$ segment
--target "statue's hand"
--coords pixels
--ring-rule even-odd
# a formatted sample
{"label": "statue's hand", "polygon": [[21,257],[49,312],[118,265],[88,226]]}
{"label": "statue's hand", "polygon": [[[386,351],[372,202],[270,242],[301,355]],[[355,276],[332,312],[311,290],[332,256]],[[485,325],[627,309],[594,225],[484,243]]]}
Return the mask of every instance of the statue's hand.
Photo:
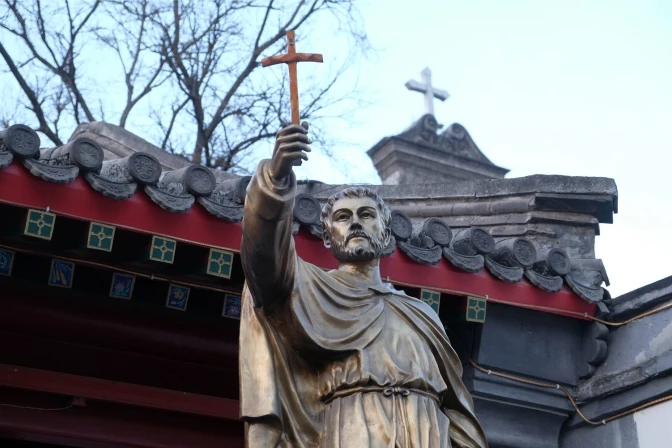
{"label": "statue's hand", "polygon": [[305,122],[300,125],[292,124],[279,131],[276,137],[275,147],[270,166],[271,176],[277,180],[283,180],[290,174],[294,165],[301,165],[301,160],[308,160],[307,152],[311,151],[309,145],[311,142],[307,135],[309,125]]}

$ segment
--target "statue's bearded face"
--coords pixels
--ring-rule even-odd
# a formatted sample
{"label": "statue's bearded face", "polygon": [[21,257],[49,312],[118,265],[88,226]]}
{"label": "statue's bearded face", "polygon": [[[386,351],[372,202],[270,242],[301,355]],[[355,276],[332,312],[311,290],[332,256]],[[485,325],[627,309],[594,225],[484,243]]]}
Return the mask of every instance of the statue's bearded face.
{"label": "statue's bearded face", "polygon": [[389,229],[386,229],[375,200],[369,197],[347,198],[338,199],[334,204],[328,222],[325,238],[325,243],[330,246],[334,255],[339,262],[369,261],[380,257],[384,249],[389,242]]}

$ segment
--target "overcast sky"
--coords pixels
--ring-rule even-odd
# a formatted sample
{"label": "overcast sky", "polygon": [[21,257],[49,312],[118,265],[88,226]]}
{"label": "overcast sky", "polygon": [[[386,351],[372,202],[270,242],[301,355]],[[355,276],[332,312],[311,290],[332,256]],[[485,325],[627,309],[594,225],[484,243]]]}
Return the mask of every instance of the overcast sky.
{"label": "overcast sky", "polygon": [[[361,11],[374,50],[347,75],[346,85],[357,79],[361,95],[370,105],[332,125],[331,133],[341,138],[344,144],[330,148],[342,162],[338,169],[316,148],[309,162],[299,169],[297,175],[330,183],[381,182],[365,151],[383,137],[401,132],[424,113],[422,95],[407,91],[403,84],[410,79],[420,80],[420,71],[430,66],[435,86],[448,91],[451,96],[445,103],[435,103],[436,118],[446,126],[456,121],[465,126],[479,147],[496,164],[510,169],[509,178],[541,173],[615,178],[619,189],[619,211],[613,224],[603,224],[597,240],[597,257],[604,260],[612,285],[609,289],[614,297],[672,274],[672,200],[670,196],[672,169],[672,0],[509,0],[431,0],[359,0]],[[299,68],[300,87],[320,79],[316,74],[337,69],[347,52],[341,40],[335,39],[330,24],[316,24],[309,40],[297,36],[298,51],[324,53],[325,64],[302,64]],[[0,75],[0,91],[7,102],[21,93],[15,83]],[[142,107],[132,115],[129,129],[144,136]],[[115,86],[105,81],[106,61],[95,64],[97,81],[108,90]],[[270,143],[258,156],[270,155]]]}
{"label": "overcast sky", "polygon": [[[424,113],[422,95],[405,90],[404,83],[411,78],[420,80],[420,70],[430,66],[435,86],[447,90],[452,96],[444,103],[435,103],[436,119],[447,125],[456,121],[464,125],[482,151],[496,164],[510,169],[509,178],[541,173],[615,178],[619,191],[619,211],[612,224],[603,224],[596,240],[597,257],[603,259],[612,283],[609,289],[613,297],[672,274],[672,201],[671,197],[672,173],[672,0],[640,1],[531,0],[491,1],[370,0],[361,7],[371,40],[378,51],[375,58],[361,62],[361,85],[377,104],[360,112],[349,127],[343,129],[356,144],[341,151],[350,162],[341,172],[314,168],[324,162],[319,158],[302,168],[302,175],[330,182],[380,182],[365,151],[384,136],[398,133]],[[337,51],[324,42],[302,43],[303,51],[322,51],[329,62],[329,51]]]}

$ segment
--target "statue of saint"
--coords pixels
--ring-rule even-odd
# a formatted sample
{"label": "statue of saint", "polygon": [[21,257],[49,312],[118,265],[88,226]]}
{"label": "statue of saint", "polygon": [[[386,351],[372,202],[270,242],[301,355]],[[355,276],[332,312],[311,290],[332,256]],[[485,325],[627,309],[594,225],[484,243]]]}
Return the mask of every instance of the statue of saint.
{"label": "statue of saint", "polygon": [[462,366],[436,313],[425,303],[397,290],[380,278],[379,258],[390,241],[390,210],[373,190],[361,187],[350,187],[332,196],[321,211],[325,243],[339,262],[339,269],[327,272],[298,258],[291,231],[296,182],[292,167],[310,151],[306,125],[290,125],[278,133],[273,158],[260,163],[248,187],[244,210],[241,256],[246,279],[243,295],[240,337],[240,393],[241,417],[246,423],[246,445],[251,448],[300,447],[339,448],[447,448],[486,448],[488,442],[474,414],[472,398],[461,380]]}

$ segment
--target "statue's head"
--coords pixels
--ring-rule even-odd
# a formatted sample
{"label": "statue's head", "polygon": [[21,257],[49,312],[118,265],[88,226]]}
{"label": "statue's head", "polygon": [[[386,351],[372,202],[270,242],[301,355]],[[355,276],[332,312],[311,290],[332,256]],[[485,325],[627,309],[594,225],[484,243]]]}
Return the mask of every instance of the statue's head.
{"label": "statue's head", "polygon": [[321,221],[323,228],[323,238],[325,246],[332,249],[332,252],[339,262],[369,261],[380,257],[384,249],[390,243],[391,231],[391,212],[376,192],[364,187],[351,187],[337,193],[329,198],[322,210]]}

